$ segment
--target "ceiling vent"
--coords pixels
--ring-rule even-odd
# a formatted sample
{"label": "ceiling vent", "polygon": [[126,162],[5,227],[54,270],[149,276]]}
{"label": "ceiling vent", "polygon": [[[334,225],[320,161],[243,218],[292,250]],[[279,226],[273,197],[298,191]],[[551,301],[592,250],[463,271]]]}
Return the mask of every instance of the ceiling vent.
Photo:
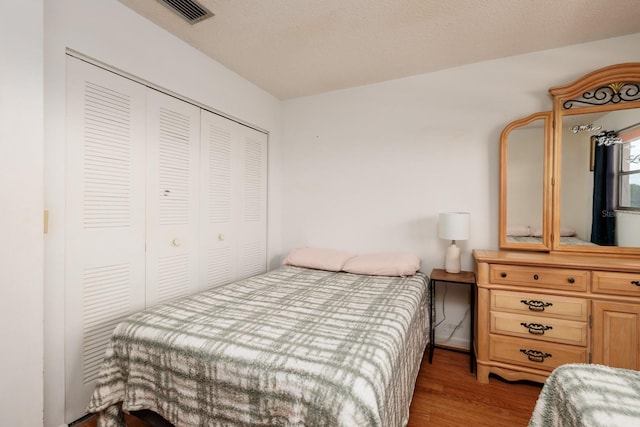
{"label": "ceiling vent", "polygon": [[211,12],[203,6],[194,0],[158,0],[180,16],[185,20],[192,25],[215,15]]}

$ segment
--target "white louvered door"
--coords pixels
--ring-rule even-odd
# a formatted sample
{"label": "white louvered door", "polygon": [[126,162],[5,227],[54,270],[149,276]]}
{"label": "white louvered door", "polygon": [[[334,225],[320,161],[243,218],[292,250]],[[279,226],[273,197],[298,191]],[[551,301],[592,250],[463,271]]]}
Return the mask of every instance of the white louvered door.
{"label": "white louvered door", "polygon": [[238,160],[234,146],[234,133],[235,123],[210,112],[202,110],[201,115],[201,184],[200,191],[201,209],[200,213],[201,223],[201,232],[200,236],[201,248],[201,282],[202,288],[206,289],[230,282],[236,277],[235,260],[233,252],[235,238],[232,221],[237,209],[235,200],[237,190],[233,180],[232,170],[236,169]]}
{"label": "white louvered door", "polygon": [[145,304],[145,142],[145,88],[137,84],[79,60],[67,57],[67,94],[66,221],[65,297],[65,333],[66,419],[72,420],[83,414],[100,367],[106,345],[115,325],[126,316],[143,308]]}
{"label": "white louvered door", "polygon": [[238,230],[238,240],[239,244],[238,253],[238,279],[258,274],[266,271],[266,244],[267,174],[267,135],[245,126],[241,126],[239,130],[240,138],[240,165],[237,169],[241,186],[240,195],[240,213],[235,217],[237,222],[234,228]]}
{"label": "white louvered door", "polygon": [[200,212],[201,266],[201,284],[203,288],[209,288],[266,271],[266,184],[267,138],[265,134],[202,109],[201,116],[201,208]]}
{"label": "white louvered door", "polygon": [[71,423],[84,415],[111,334],[117,323],[136,311],[208,288],[266,271],[266,192],[267,138],[265,134],[78,59],[67,56],[66,222],[65,251],[65,421]]}
{"label": "white louvered door", "polygon": [[148,88],[147,99],[147,253],[146,302],[148,306],[191,294],[198,290],[198,201],[200,118],[200,108]]}

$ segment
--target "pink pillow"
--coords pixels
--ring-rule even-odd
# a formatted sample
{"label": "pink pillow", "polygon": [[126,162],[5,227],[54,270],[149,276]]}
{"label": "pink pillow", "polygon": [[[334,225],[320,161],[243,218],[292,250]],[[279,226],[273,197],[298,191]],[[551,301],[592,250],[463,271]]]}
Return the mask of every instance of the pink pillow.
{"label": "pink pillow", "polygon": [[[576,236],[577,234],[576,230],[572,228],[568,227],[561,227],[560,230],[560,236],[563,237],[569,237]],[[541,227],[537,227],[533,229],[532,234],[535,237],[541,237],[542,235],[542,229]]]}
{"label": "pink pillow", "polygon": [[358,255],[351,258],[344,265],[343,270],[351,273],[371,275],[394,276],[413,276],[420,267],[421,262],[419,258],[411,253],[394,252],[392,253],[377,253]]}
{"label": "pink pillow", "polygon": [[283,262],[284,265],[290,265],[309,268],[333,271],[341,271],[346,261],[354,256],[351,252],[330,249],[314,248],[301,248],[292,250]]}

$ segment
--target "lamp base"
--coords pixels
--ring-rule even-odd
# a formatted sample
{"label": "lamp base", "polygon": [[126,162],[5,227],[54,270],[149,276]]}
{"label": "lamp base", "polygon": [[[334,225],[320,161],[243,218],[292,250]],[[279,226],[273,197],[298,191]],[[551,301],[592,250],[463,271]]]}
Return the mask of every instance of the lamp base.
{"label": "lamp base", "polygon": [[460,253],[460,249],[454,243],[446,249],[445,266],[445,271],[448,273],[459,273],[461,270]]}

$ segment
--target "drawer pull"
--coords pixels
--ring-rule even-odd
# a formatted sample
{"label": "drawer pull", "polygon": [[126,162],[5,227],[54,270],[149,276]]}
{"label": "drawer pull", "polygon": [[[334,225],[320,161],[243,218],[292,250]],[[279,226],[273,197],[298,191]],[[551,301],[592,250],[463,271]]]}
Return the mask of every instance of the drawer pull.
{"label": "drawer pull", "polygon": [[635,280],[631,281],[631,285],[632,284],[636,286],[640,286],[640,281],[638,280]]}
{"label": "drawer pull", "polygon": [[545,358],[552,357],[552,355],[548,353],[544,353],[540,351],[536,350],[530,350],[520,349],[520,353],[521,352],[527,356],[530,361],[534,362],[543,363]]}
{"label": "drawer pull", "polygon": [[575,282],[575,278],[571,277],[570,278],[569,276],[568,281],[570,284],[574,284]]}
{"label": "drawer pull", "polygon": [[529,333],[535,335],[544,335],[545,331],[553,329],[552,328],[552,326],[549,326],[536,323],[526,323],[522,322],[521,325],[526,328],[527,328]]}
{"label": "drawer pull", "polygon": [[507,273],[505,272],[501,272],[500,276],[503,278],[506,278],[507,277]]}
{"label": "drawer pull", "polygon": [[549,307],[553,305],[552,303],[548,303],[543,301],[535,300],[521,300],[522,303],[528,306],[529,310],[534,311],[544,311],[546,307]]}
{"label": "drawer pull", "polygon": [[534,280],[538,280],[539,278],[540,277],[536,274],[534,274],[533,278]]}

